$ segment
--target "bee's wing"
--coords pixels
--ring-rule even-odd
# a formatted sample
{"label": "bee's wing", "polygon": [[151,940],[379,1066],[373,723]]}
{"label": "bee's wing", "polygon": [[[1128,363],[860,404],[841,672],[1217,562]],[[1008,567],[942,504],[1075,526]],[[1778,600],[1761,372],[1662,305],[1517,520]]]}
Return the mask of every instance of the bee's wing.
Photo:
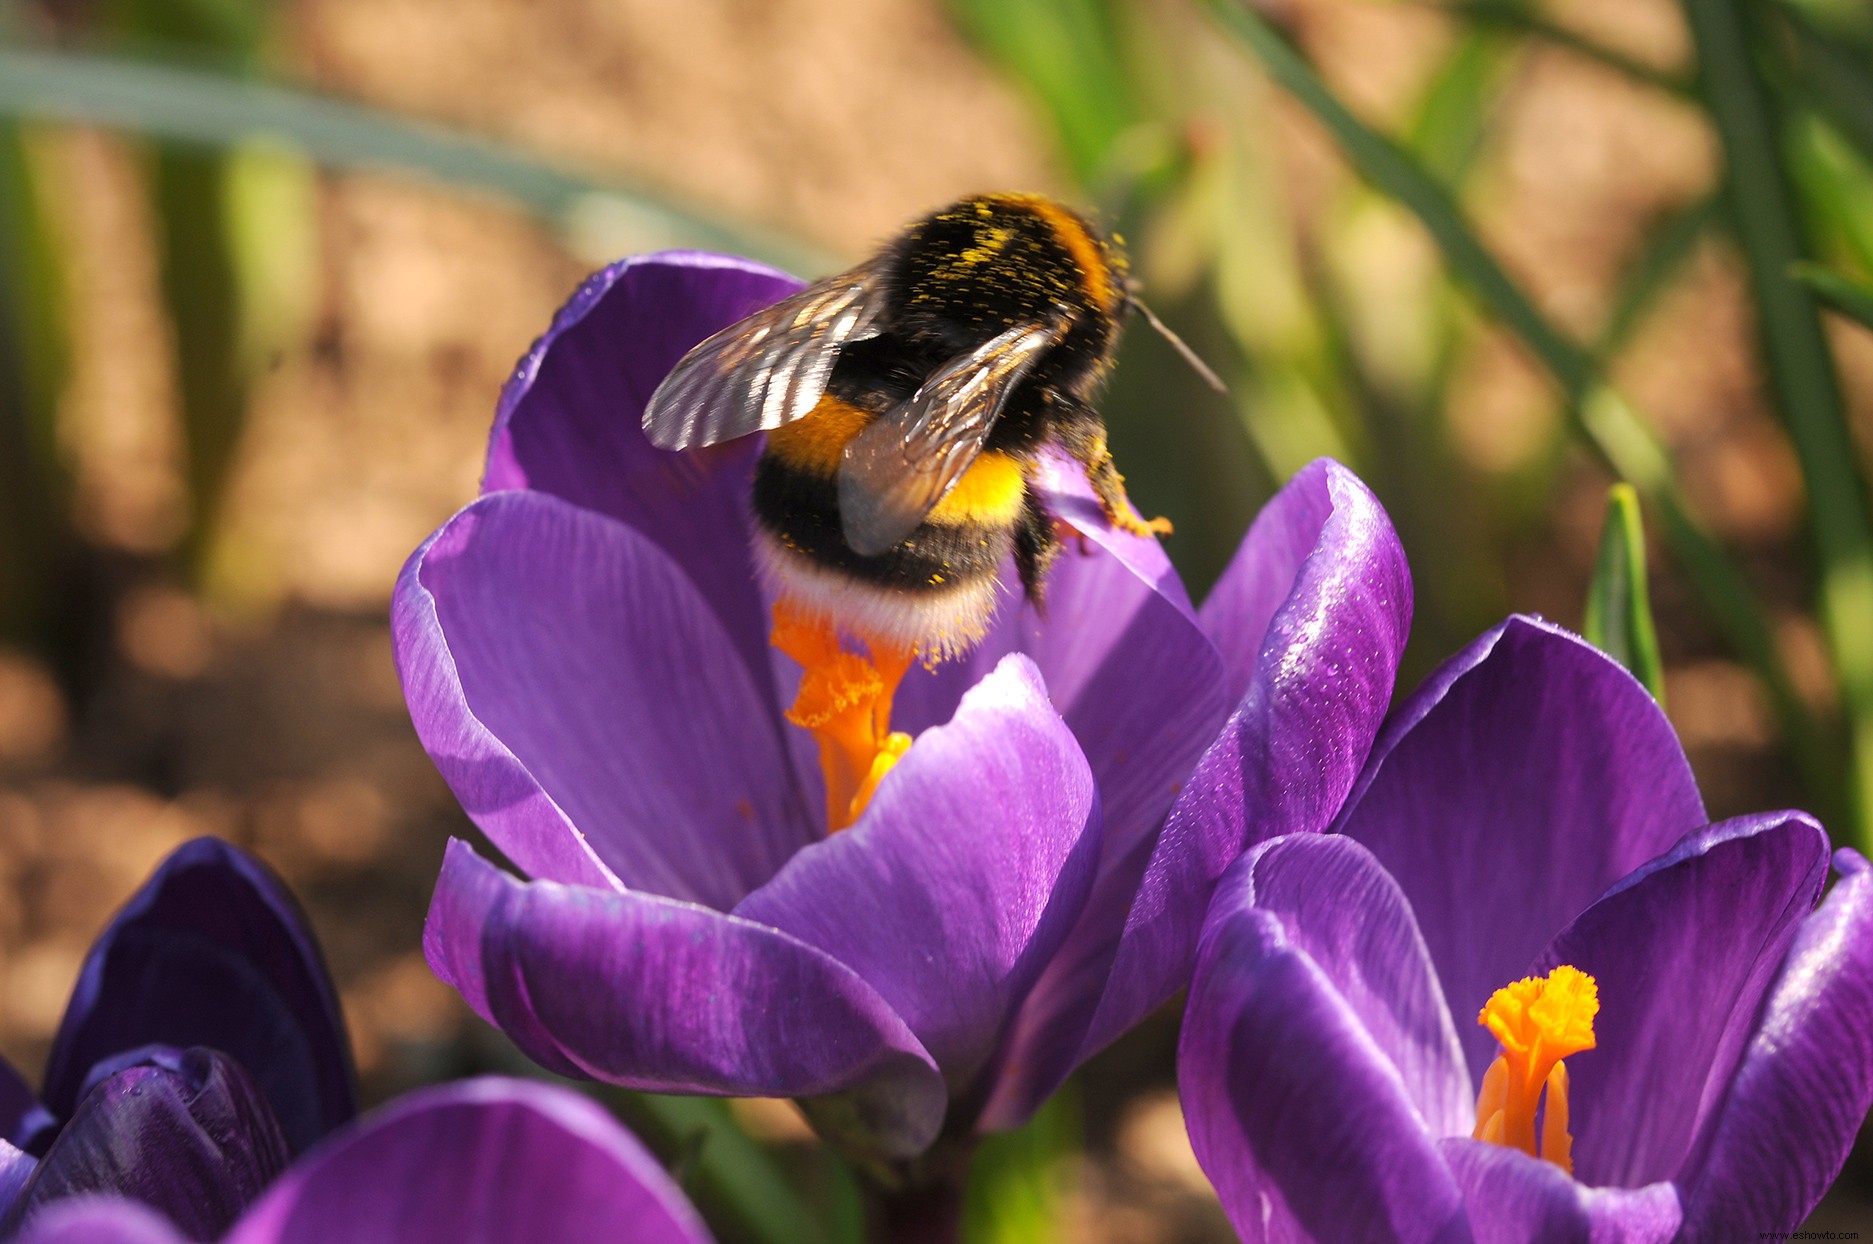
{"label": "bee's wing", "polygon": [[1060,337],[1057,326],[1044,324],[1012,327],[967,354],[954,358],[931,375],[911,398],[877,418],[847,443],[839,473],[839,504],[845,543],[855,552],[869,557],[883,552],[910,534],[953,486],[976,457],[1008,397],[1038,357]]}
{"label": "bee's wing", "polygon": [[841,346],[876,334],[884,299],[876,260],[805,288],[715,334],[689,351],[657,388],[643,412],[643,428],[654,445],[674,451],[707,445],[780,426],[807,415],[822,395]]}

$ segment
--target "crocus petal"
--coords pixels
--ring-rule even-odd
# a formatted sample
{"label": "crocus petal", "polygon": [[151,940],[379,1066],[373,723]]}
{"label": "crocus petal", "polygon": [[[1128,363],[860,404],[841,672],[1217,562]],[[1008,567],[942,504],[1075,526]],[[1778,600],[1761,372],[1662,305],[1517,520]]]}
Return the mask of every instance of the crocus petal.
{"label": "crocus petal", "polygon": [[1677,1188],[1667,1182],[1636,1188],[1595,1188],[1571,1178],[1558,1167],[1514,1149],[1460,1137],[1443,1141],[1439,1148],[1464,1192],[1475,1244],[1663,1244],[1670,1240],[1707,1238],[1695,1235],[1678,1236],[1682,1211]]}
{"label": "crocus petal", "polygon": [[917,685],[907,680],[912,705],[908,723],[929,719],[995,660],[1009,652],[1026,653],[1041,671],[1051,697],[1085,752],[1100,792],[1104,844],[1098,878],[1082,917],[1022,1006],[1004,1061],[1008,1072],[987,1117],[990,1127],[1020,1124],[1072,1071],[1135,891],[1141,857],[1185,778],[1227,711],[1219,658],[1198,625],[1181,584],[1157,540],[1118,532],[1107,523],[1079,465],[1051,453],[1042,459],[1040,482],[1048,507],[1081,536],[1069,542],[1049,574],[1045,619],[1009,596],[998,623],[972,658]]}
{"label": "crocus petal", "polygon": [[767,662],[766,626],[749,557],[748,496],[762,438],[752,437],[705,449],[669,454],[650,445],[641,428],[642,411],[653,391],[687,350],[708,336],[800,288],[797,279],[736,257],[689,252],[671,252],[626,259],[592,275],[558,314],[552,326],[518,365],[498,404],[482,490],[525,489],[548,492],[582,507],[620,519],[650,537],[693,581],[720,617],[752,677],[764,680]]}
{"label": "crocus petal", "polygon": [[1794,1230],[1805,1218],[1837,1176],[1873,1101],[1873,981],[1873,873],[1859,854],[1843,849],[1834,856],[1840,879],[1798,933],[1716,1119],[1700,1171],[1679,1178],[1688,1189],[1688,1239],[1715,1238],[1727,1224],[1747,1223],[1765,1230]]}
{"label": "crocus petal", "polygon": [[469,813],[513,861],[537,877],[616,888],[619,880],[630,887],[728,909],[814,836],[779,736],[780,719],[765,707],[719,619],[672,560],[644,535],[616,521],[539,493],[500,493],[483,498],[460,513],[412,558],[397,587],[394,621],[399,664],[417,733]]}
{"label": "crocus petal", "polygon": [[1335,827],[1368,846],[1400,885],[1417,914],[1477,1082],[1497,1049],[1486,1030],[1469,1022],[1494,990],[1522,975],[1550,938],[1618,880],[1706,821],[1690,770],[1670,725],[1651,697],[1624,669],[1577,637],[1539,620],[1514,617],[1490,631],[1440,668],[1388,721],[1355,794]]}
{"label": "crocus petal", "polygon": [[1071,927],[1089,891],[1099,850],[1097,799],[1085,758],[1048,700],[1038,672],[1026,658],[1012,655],[964,698],[952,723],[926,731],[885,778],[858,825],[806,849],[736,909],[736,915],[783,930],[853,968],[897,1011],[943,1070],[954,1093],[964,1091],[1000,1042],[1010,1016]]}
{"label": "crocus petal", "polygon": [[899,1016],[851,969],[783,932],[702,907],[651,895],[518,880],[480,859],[466,843],[451,842],[425,928],[425,949],[433,970],[534,1059],[562,1074],[589,1076],[648,1091],[751,1096],[813,1096],[854,1090],[854,1127],[899,1154],[917,1153],[933,1139],[944,1115],[945,1092],[938,1070]]}
{"label": "crocus petal", "polygon": [[[1333,508],[1264,634],[1247,694],[1199,762],[1147,857],[1120,863],[1116,870],[1139,878],[1104,992],[1078,1057],[1084,1059],[1138,1021],[1188,980],[1203,911],[1216,879],[1248,846],[1283,833],[1323,830],[1339,809],[1379,731],[1409,627],[1411,596],[1408,568],[1388,519],[1363,484],[1330,462],[1298,481],[1297,489],[1325,488]],[[1103,889],[1088,906],[1096,911]]]}
{"label": "crocus petal", "polygon": [[0,1139],[0,1218],[5,1216],[36,1169],[37,1160],[21,1149]]}
{"label": "crocus petal", "polygon": [[217,1238],[285,1167],[290,1154],[265,1098],[235,1061],[216,1051],[196,1047],[158,1065],[145,1064],[116,1073],[86,1097],[34,1171],[0,1225],[0,1233],[15,1228],[51,1203],[81,1196],[112,1195],[134,1199],[160,1210],[186,1237],[203,1241]]}
{"label": "crocus petal", "polygon": [[30,1148],[37,1137],[56,1128],[57,1120],[40,1102],[28,1083],[6,1059],[0,1057],[0,1139],[22,1148]]}
{"label": "crocus petal", "polygon": [[1224,720],[1231,702],[1223,692],[1219,657],[1198,626],[1182,584],[1158,540],[1117,531],[1109,525],[1079,465],[1052,454],[1043,462],[1048,507],[1088,543],[1089,556],[1067,549],[1048,582],[1048,620],[1024,638],[1021,648],[1032,656],[1098,780],[1107,836],[1106,859],[1114,859],[1157,828],[1189,772]]}
{"label": "crocus petal", "polygon": [[185,1237],[177,1234],[164,1217],[140,1203],[114,1198],[88,1198],[47,1207],[17,1240],[19,1244],[183,1244]]}
{"label": "crocus petal", "polygon": [[1027,654],[1041,671],[1048,693],[1083,749],[1100,788],[1108,860],[1122,854],[1157,827],[1185,777],[1220,725],[1230,702],[1223,694],[1220,660],[1200,627],[1175,570],[1157,540],[1116,531],[1107,522],[1079,464],[1052,453],[1042,457],[1037,482],[1051,511],[1079,535],[1083,549],[1070,540],[1048,575],[1045,618],[1017,598],[1010,579],[993,630],[967,658],[908,676],[894,715],[902,728],[914,732],[950,719],[961,696],[1012,652]]}
{"label": "crocus petal", "polygon": [[297,902],[267,866],[227,842],[205,838],[189,842],[170,855],[116,916],[87,956],[52,1048],[45,1081],[45,1102],[60,1116],[70,1115],[91,1080],[92,1066],[121,1052],[151,1045],[214,1047],[243,1065],[265,1095],[294,1152],[303,1149],[357,1113],[351,1049],[324,961]]}
{"label": "crocus petal", "polygon": [[1178,1078],[1193,1149],[1237,1231],[1248,1241],[1463,1241],[1469,1238],[1461,1196],[1389,1059],[1306,951],[1289,940],[1278,917],[1253,906],[1252,858],[1246,857],[1221,878],[1205,927],[1179,1047]]}
{"label": "crocus petal", "polygon": [[1543,975],[1556,964],[1572,964],[1598,981],[1597,1048],[1568,1060],[1575,1171],[1580,1181],[1593,1186],[1637,1187],[1675,1177],[1732,1074],[1769,986],[1797,929],[1820,895],[1829,849],[1822,829],[1800,814],[1783,813],[1730,820],[1690,835],[1666,855],[1634,872],[1566,928],[1536,962],[1531,974]]}
{"label": "crocus petal", "polygon": [[1338,463],[1322,458],[1303,468],[1264,506],[1198,612],[1199,620],[1219,652],[1226,668],[1228,702],[1237,703],[1249,690],[1269,623],[1292,591],[1305,559],[1313,553],[1336,506],[1335,492],[1376,512],[1378,508],[1361,482]]}
{"label": "crocus petal", "polygon": [[561,1244],[708,1244],[707,1231],[671,1179],[646,1150],[598,1106],[563,1088],[490,1077],[432,1088],[403,1097],[287,1171],[227,1240],[227,1244],[522,1244],[539,1240]]}
{"label": "crocus petal", "polygon": [[1277,917],[1289,946],[1305,954],[1328,978],[1337,994],[1392,1063],[1409,1097],[1433,1136],[1466,1133],[1474,1121],[1474,1094],[1451,1018],[1415,918],[1398,887],[1365,848],[1344,836],[1303,834],[1282,837],[1253,850],[1249,879],[1254,907]]}

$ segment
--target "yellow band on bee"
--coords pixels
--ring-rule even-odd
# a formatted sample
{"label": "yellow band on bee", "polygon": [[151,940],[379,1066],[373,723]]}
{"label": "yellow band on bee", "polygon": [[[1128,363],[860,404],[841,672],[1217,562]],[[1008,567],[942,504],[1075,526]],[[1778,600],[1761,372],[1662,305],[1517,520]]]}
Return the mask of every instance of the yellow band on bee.
{"label": "yellow band on bee", "polygon": [[870,422],[872,415],[828,394],[822,396],[809,415],[769,432],[765,449],[783,464],[794,469],[827,478],[836,477],[846,443]]}
{"label": "yellow band on bee", "polygon": [[[1001,527],[1017,520],[1026,490],[1021,465],[1015,458],[995,450],[982,453],[924,520],[940,526],[957,526],[972,522]],[[767,451],[787,467],[828,479],[837,476],[846,443],[871,421],[872,415],[826,394],[809,415],[768,433]]]}
{"label": "yellow band on bee", "polygon": [[979,456],[951,489],[926,517],[926,522],[940,526],[958,526],[969,523],[1005,528],[1019,518],[1025,493],[1025,481],[1020,463],[1008,454],[989,450]]}

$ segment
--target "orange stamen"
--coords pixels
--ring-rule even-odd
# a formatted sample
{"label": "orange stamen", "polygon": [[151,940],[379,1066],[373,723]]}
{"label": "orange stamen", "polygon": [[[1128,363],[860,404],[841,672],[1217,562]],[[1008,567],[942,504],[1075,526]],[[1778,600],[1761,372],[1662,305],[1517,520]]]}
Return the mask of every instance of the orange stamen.
{"label": "orange stamen", "polygon": [[[1496,991],[1482,1009],[1477,1020],[1502,1044],[1503,1053],[1490,1065],[1478,1096],[1475,1138],[1518,1148],[1571,1171],[1571,1137],[1568,1131],[1568,1076],[1562,1059],[1595,1047],[1593,1021],[1598,1011],[1597,984],[1591,976],[1565,964],[1554,969],[1545,979],[1526,978]],[[1536,1135],[1536,1114],[1545,1094],[1546,1108],[1539,1147]]]}
{"label": "orange stamen", "polygon": [[823,622],[810,620],[785,605],[775,605],[771,644],[804,667],[794,705],[785,713],[790,722],[812,732],[818,745],[826,790],[828,833],[849,827],[859,819],[883,777],[911,745],[910,736],[890,730],[890,714],[896,690],[915,657],[914,651],[893,651],[872,643],[870,658],[845,650],[835,629]]}

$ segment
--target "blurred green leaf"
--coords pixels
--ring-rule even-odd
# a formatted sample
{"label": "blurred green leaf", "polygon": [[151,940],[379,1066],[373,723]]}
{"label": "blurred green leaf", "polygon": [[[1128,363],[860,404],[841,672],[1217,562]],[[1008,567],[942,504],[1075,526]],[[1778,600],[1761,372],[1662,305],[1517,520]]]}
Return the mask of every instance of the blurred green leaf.
{"label": "blurred green leaf", "polygon": [[19,452],[25,455],[34,471],[49,482],[59,473],[55,423],[56,405],[69,368],[69,348],[65,336],[66,300],[62,266],[47,215],[44,193],[26,134],[18,126],[0,122],[0,276],[0,300],[14,344],[13,390],[20,405],[12,412],[18,420]]}
{"label": "blurred green leaf", "polygon": [[560,226],[575,249],[594,259],[633,250],[686,246],[731,251],[807,274],[826,271],[832,264],[817,248],[678,204],[673,199],[617,179],[572,173],[501,144],[302,91],[175,66],[104,54],[0,46],[0,116],[96,124],[201,148],[222,149],[259,140],[291,145],[322,166],[419,176],[496,194]]}
{"label": "blurred green leaf", "polygon": [[1083,187],[1096,182],[1121,134],[1142,119],[1125,63],[1117,9],[1109,0],[948,0],[954,19],[980,48],[1020,80],[1041,101],[1053,123],[1072,173]]}
{"label": "blurred green leaf", "polygon": [[1819,34],[1838,43],[1846,50],[1873,58],[1873,9],[1862,0],[1774,0],[1775,6],[1787,14],[1805,21]]}
{"label": "blurred green leaf", "polygon": [[[183,559],[199,583],[205,578],[215,541],[224,494],[246,422],[250,384],[260,362],[247,347],[257,338],[261,307],[282,294],[277,284],[247,282],[236,247],[238,202],[231,193],[236,159],[225,151],[164,147],[150,153],[148,176],[160,258],[163,300],[173,331],[189,512]],[[104,6],[103,25],[115,39],[215,58],[246,71],[258,61],[271,7],[253,0],[115,0]],[[266,239],[274,248],[311,248],[310,233],[293,231],[291,217],[272,222]]]}
{"label": "blurred green leaf", "polygon": [[18,126],[0,121],[0,637],[50,651],[68,674],[74,653],[56,651],[76,638],[64,614],[73,585],[64,581],[73,570],[77,544],[69,520],[69,480],[58,450],[56,431],[57,408],[70,366],[63,270],[48,214],[47,195],[28,135]]}
{"label": "blurred green leaf", "polygon": [[1431,234],[1455,272],[1474,289],[1488,307],[1527,344],[1570,392],[1584,392],[1596,382],[1594,362],[1550,324],[1480,243],[1463,218],[1450,194],[1399,144],[1356,118],[1298,53],[1267,21],[1241,0],[1209,0],[1222,25],[1250,48],[1277,83],[1296,97],[1330,133],[1360,175],[1413,212]]}
{"label": "blurred green leaf", "polygon": [[1519,63],[1520,47],[1516,42],[1487,31],[1468,31],[1439,65],[1427,90],[1422,94],[1404,143],[1433,174],[1454,183],[1467,171],[1485,139],[1498,97]]}
{"label": "blurred green leaf", "polygon": [[191,507],[185,556],[193,571],[202,572],[224,490],[245,421],[249,373],[239,354],[243,336],[237,271],[227,242],[231,231],[225,194],[226,164],[222,157],[198,151],[165,151],[155,155],[151,172],[152,200],[162,258],[163,297],[174,331],[186,478]]}
{"label": "blurred green leaf", "polygon": [[144,0],[132,0],[144,9],[148,32],[158,37],[177,38],[195,46],[239,49],[248,54],[258,50],[267,33],[267,23],[276,6],[268,0],[169,0],[153,5]]}
{"label": "blurred green leaf", "polygon": [[1451,196],[1400,145],[1361,122],[1326,86],[1305,59],[1254,10],[1239,0],[1208,0],[1221,25],[1250,49],[1270,74],[1323,125],[1361,176],[1413,212],[1431,235],[1453,271],[1558,381],[1580,434],[1621,477],[1634,485],[1659,513],[1666,536],[1728,642],[1763,678],[1790,753],[1819,793],[1832,790],[1820,736],[1807,707],[1797,695],[1754,592],[1735,560],[1708,535],[1686,507],[1667,454],[1627,399],[1606,384],[1596,361],[1557,329],[1509,277],[1468,226]]}
{"label": "blurred green leaf", "polygon": [[818,1209],[803,1197],[798,1183],[773,1153],[737,1126],[727,1101],[714,1098],[660,1096],[605,1088],[599,1095],[647,1144],[679,1167],[683,1184],[724,1240],[740,1240],[755,1244],[859,1244],[849,1233],[857,1220],[857,1192],[849,1172],[843,1172],[843,1183],[823,1177]]}
{"label": "blurred green leaf", "polygon": [[1858,281],[1843,274],[1813,263],[1799,262],[1790,266],[1790,274],[1810,287],[1818,297],[1830,307],[1873,331],[1873,284]]}
{"label": "blurred green leaf", "polygon": [[1751,27],[1736,0],[1686,0],[1685,9],[1701,65],[1701,88],[1726,156],[1726,181],[1738,237],[1746,259],[1776,405],[1788,427],[1805,480],[1811,528],[1821,563],[1819,614],[1831,648],[1849,732],[1849,775],[1856,840],[1873,845],[1873,643],[1873,533],[1856,451],[1814,297],[1808,286],[1790,277],[1791,266],[1807,258],[1787,174],[1779,159],[1775,116],[1754,64]]}
{"label": "blurred green leaf", "polygon": [[1629,484],[1616,484],[1609,488],[1604,528],[1589,587],[1582,631],[1585,638],[1628,669],[1663,707],[1665,700],[1663,671],[1649,599],[1644,536],[1638,496]]}
{"label": "blurred green leaf", "polygon": [[1083,1134],[1076,1087],[1072,1085],[1055,1094],[1027,1124],[1015,1131],[989,1135],[979,1145],[971,1163],[964,1209],[962,1244],[1054,1244],[1065,1240],[1061,1209],[1068,1187],[1069,1161],[1081,1148]]}
{"label": "blurred green leaf", "polygon": [[1803,220],[1816,255],[1830,259],[1843,259],[1863,269],[1873,271],[1873,168],[1830,119],[1812,110],[1797,107],[1781,128],[1783,160],[1803,211]]}
{"label": "blurred green leaf", "polygon": [[1619,355],[1660,294],[1669,287],[1699,243],[1719,218],[1719,199],[1711,194],[1668,214],[1650,227],[1636,257],[1627,265],[1617,281],[1610,310],[1595,341],[1595,353],[1603,359]]}
{"label": "blurred green leaf", "polygon": [[[1785,3],[1778,8],[1784,17],[1785,47],[1792,55],[1799,88],[1837,124],[1842,135],[1857,148],[1863,160],[1873,161],[1873,48],[1863,39],[1857,43],[1844,23],[1830,25],[1823,15],[1799,4]],[[1848,0],[1858,7],[1863,29],[1873,22],[1872,11],[1860,0]]]}
{"label": "blurred green leaf", "polygon": [[1645,63],[1552,21],[1522,0],[1456,0],[1437,7],[1474,25],[1535,37],[1613,70],[1635,81],[1675,96],[1689,97],[1694,93],[1690,80]]}

